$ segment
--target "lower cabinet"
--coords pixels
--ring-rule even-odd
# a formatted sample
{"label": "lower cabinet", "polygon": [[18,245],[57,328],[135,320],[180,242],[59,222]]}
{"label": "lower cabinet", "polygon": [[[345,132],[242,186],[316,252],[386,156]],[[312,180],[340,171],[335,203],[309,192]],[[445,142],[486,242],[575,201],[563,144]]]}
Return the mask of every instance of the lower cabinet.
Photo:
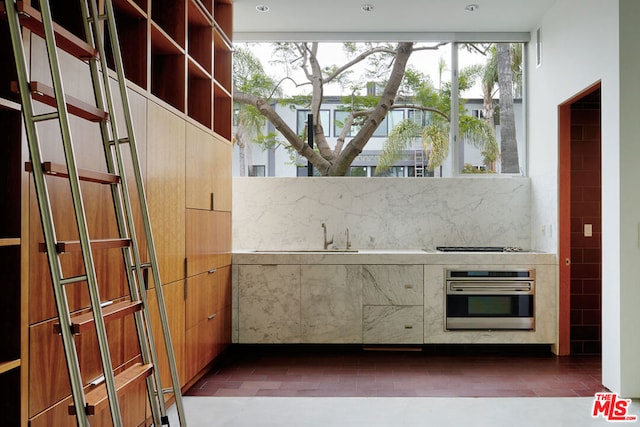
{"label": "lower cabinet", "polygon": [[[168,317],[169,327],[179,377],[182,387],[185,383],[185,354],[184,350],[185,336],[185,305],[183,296],[185,283],[183,280],[163,285],[162,288],[163,296]],[[154,340],[163,387],[168,388],[171,384],[171,378],[165,348],[165,342],[161,326],[158,310],[156,288],[148,290],[149,312],[151,319]],[[172,395],[167,394],[166,400]]]}
{"label": "lower cabinet", "polygon": [[226,266],[188,278],[185,291],[186,299],[185,328],[185,350],[186,356],[185,377],[188,381],[195,376],[226,348],[231,340],[231,266]]}
{"label": "lower cabinet", "polygon": [[423,306],[424,282],[424,265],[363,265],[363,301],[365,305],[363,311],[363,341],[367,344],[423,344],[424,328],[424,310]]}
{"label": "lower cabinet", "polygon": [[243,343],[301,343],[300,305],[300,265],[240,265],[238,269],[238,342]]}
{"label": "lower cabinet", "polygon": [[423,306],[389,306],[365,306],[363,310],[363,340],[365,344],[421,344],[423,340]]}
{"label": "lower cabinet", "polygon": [[358,265],[301,265],[301,331],[303,343],[362,343],[362,267]]}
{"label": "lower cabinet", "polygon": [[240,264],[238,268],[237,330],[239,343],[306,343],[310,344],[411,343],[423,343],[423,265],[328,265],[324,264],[284,265],[252,265]]}

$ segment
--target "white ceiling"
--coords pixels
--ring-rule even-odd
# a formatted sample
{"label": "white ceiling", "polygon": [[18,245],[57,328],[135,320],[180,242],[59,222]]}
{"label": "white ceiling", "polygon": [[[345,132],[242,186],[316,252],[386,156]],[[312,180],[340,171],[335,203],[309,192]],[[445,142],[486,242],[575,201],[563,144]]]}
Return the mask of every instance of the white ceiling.
{"label": "white ceiling", "polygon": [[[371,40],[416,39],[420,35],[432,39],[451,39],[453,33],[528,33],[537,27],[545,13],[556,0],[234,0],[234,41],[303,39],[312,40]],[[468,12],[464,7],[473,3],[479,6],[475,12]],[[373,12],[364,12],[361,6],[366,3],[373,5]],[[265,5],[269,7],[269,12],[257,12],[256,5]],[[344,37],[356,33],[353,37]]]}

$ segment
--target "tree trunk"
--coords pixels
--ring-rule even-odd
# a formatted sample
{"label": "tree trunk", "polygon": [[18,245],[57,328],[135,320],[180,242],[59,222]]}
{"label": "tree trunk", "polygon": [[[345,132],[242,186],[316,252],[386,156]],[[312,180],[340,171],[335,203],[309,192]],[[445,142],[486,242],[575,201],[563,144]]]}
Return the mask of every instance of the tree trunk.
{"label": "tree trunk", "polygon": [[397,47],[393,67],[386,86],[380,100],[372,112],[367,118],[365,123],[357,134],[349,143],[338,157],[333,165],[328,169],[328,175],[337,176],[344,176],[348,171],[350,166],[354,160],[361,152],[379,125],[384,119],[392,107],[399,87],[402,82],[407,62],[413,51],[413,42],[400,42]]}
{"label": "tree trunk", "polygon": [[498,81],[500,97],[500,113],[501,173],[520,173],[519,164],[515,124],[513,93],[513,85],[511,67],[511,56],[510,45],[507,43],[498,43],[496,46],[497,50],[498,70]]}
{"label": "tree trunk", "polygon": [[246,150],[246,146],[247,144],[244,138],[244,129],[243,124],[239,123],[236,129],[235,138],[236,143],[239,149],[239,172],[241,177],[247,176],[246,160],[245,156]]}

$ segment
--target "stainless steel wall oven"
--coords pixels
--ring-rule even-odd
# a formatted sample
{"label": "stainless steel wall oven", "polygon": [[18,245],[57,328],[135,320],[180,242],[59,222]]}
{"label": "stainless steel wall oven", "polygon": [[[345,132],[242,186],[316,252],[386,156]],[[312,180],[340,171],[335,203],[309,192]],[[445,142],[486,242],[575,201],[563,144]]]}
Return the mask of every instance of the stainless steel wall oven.
{"label": "stainless steel wall oven", "polygon": [[445,328],[449,330],[533,330],[535,326],[535,270],[446,270],[446,281]]}

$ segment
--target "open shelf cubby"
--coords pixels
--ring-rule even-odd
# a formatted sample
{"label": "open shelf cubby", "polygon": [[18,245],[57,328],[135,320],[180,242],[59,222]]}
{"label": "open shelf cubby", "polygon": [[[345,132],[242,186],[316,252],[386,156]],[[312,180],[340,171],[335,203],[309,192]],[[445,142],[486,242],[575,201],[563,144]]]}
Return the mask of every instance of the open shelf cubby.
{"label": "open shelf cubby", "polygon": [[[126,78],[141,87],[146,88],[147,84],[147,72],[146,61],[140,61],[140,58],[146,58],[147,46],[147,18],[146,11],[136,4],[122,0],[122,7],[115,7],[115,13],[118,36],[124,68]],[[111,52],[112,49],[107,36],[106,41],[107,59],[110,67],[113,68],[113,60]]]}
{"label": "open shelf cubby", "polygon": [[185,77],[186,67],[184,50],[158,26],[152,21],[151,28],[151,93],[179,110],[184,112],[185,100]]}
{"label": "open shelf cubby", "polygon": [[151,19],[156,24],[178,45],[183,48],[185,47],[185,10],[185,5],[184,1],[151,0]]}
{"label": "open shelf cubby", "polygon": [[222,137],[230,141],[232,134],[232,98],[229,92],[223,88],[216,82],[214,82],[214,104],[213,108],[214,112],[214,119],[213,130]]}

